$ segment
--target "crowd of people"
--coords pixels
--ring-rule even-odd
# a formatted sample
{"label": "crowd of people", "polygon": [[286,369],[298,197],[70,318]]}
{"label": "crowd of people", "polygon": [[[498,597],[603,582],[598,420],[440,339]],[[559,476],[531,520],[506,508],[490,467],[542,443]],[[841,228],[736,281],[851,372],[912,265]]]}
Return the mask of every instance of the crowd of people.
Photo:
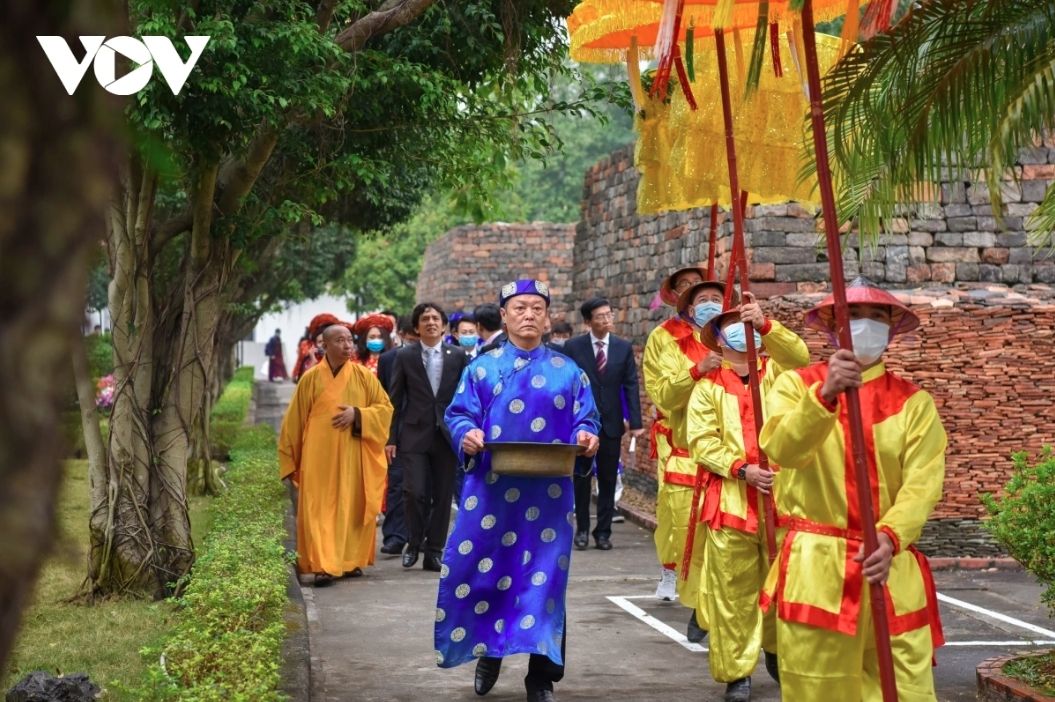
{"label": "crowd of people", "polygon": [[[928,563],[912,546],[942,492],[946,438],[931,396],[885,369],[882,358],[890,339],[919,325],[917,316],[894,297],[862,278],[848,288],[854,351],[837,350],[826,363],[811,365],[809,350],[795,331],[766,316],[758,302],[691,266],[671,272],[660,284],[660,298],[674,313],[649,334],[642,358],[643,389],[655,408],[650,439],[659,485],[655,545],[662,572],[655,596],[687,607],[689,641],[709,640],[710,675],[726,687],[726,702],[748,702],[752,675],[760,660],[787,700],[879,699],[879,680],[867,584],[882,583],[888,600],[895,674],[901,700],[936,700],[930,667],[934,649],[944,642]],[[298,567],[321,587],[340,577],[359,577],[376,556],[376,517],[383,513],[381,552],[440,574],[434,633],[437,663],[445,668],[476,660],[475,691],[484,696],[497,682],[505,655],[530,654],[526,685],[529,702],[551,702],[565,668],[566,634],[565,596],[572,548],[610,550],[619,464],[625,437],[644,434],[633,344],[615,335],[611,302],[596,296],[581,303],[582,334],[565,322],[551,323],[549,290],[543,281],[519,280],[496,291],[497,302],[449,315],[436,303],[420,302],[408,317],[379,312],[347,325],[329,314],[311,320],[292,373],[297,385],[280,437],[281,474],[298,490]],[[493,450],[505,442],[575,444],[581,452],[571,476],[526,477],[493,470]],[[860,393],[870,484],[857,485],[850,454],[845,390]],[[857,497],[863,490],[873,496],[879,548],[865,555]],[[836,338],[831,297],[807,313],[804,324]],[[596,479],[596,520],[591,527],[591,484]],[[767,518],[778,543],[772,554],[767,541]],[[759,354],[751,368],[748,333]]]}

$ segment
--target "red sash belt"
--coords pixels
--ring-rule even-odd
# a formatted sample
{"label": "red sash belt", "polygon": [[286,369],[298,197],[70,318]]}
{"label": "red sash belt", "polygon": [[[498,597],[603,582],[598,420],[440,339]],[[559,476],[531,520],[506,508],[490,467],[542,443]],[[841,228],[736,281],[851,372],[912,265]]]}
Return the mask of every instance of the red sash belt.
{"label": "red sash belt", "polygon": [[653,422],[650,431],[650,459],[658,459],[657,435],[663,433],[668,439],[668,443],[673,444],[671,429],[662,426],[661,422],[666,418],[661,411],[656,408],[656,417]]}
{"label": "red sash belt", "polygon": [[[782,551],[776,596],[780,618],[786,621],[794,621],[854,635],[863,584],[861,564],[852,561],[858,549],[853,545],[863,543],[863,534],[857,531],[820,523],[798,517],[780,516],[778,526],[788,528]],[[788,602],[783,598],[791,547],[797,533],[809,533],[843,539],[848,542],[844,590],[839,614],[834,614],[811,605]],[[933,648],[937,648],[945,644],[933,575],[926,557],[911,545],[908,550],[916,560],[921,573],[927,605],[919,610],[899,615],[895,613],[888,585],[884,584],[885,602],[888,614],[891,635],[899,635],[926,626],[930,627]]]}

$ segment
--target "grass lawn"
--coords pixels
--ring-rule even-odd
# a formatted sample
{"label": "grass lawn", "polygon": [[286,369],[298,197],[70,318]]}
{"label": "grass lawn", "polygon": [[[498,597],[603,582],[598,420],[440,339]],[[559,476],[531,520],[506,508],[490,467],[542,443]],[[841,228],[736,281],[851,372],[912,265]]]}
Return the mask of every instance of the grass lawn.
{"label": "grass lawn", "polygon": [[[7,668],[0,680],[0,696],[28,673],[39,669],[58,674],[85,672],[104,690],[101,700],[131,700],[135,699],[114,689],[113,682],[133,687],[141,683],[147,663],[140,654],[141,648],[157,642],[171,624],[172,606],[168,603],[126,599],[92,606],[64,603],[66,599],[78,592],[85,578],[87,566],[89,503],[87,461],[69,460],[67,465],[58,511],[59,538],[52,555],[41,572],[33,602],[24,614],[22,629]],[[190,513],[195,544],[199,544],[208,529],[207,497],[190,497]]]}

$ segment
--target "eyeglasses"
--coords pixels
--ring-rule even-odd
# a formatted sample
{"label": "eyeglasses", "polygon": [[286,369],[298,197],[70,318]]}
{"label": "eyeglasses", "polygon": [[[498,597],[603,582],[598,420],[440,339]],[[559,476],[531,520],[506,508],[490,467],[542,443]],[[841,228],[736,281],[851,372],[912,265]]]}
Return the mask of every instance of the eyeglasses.
{"label": "eyeglasses", "polygon": [[592,315],[592,319],[600,321],[609,321],[614,319],[614,313],[607,313],[605,314],[598,314]]}

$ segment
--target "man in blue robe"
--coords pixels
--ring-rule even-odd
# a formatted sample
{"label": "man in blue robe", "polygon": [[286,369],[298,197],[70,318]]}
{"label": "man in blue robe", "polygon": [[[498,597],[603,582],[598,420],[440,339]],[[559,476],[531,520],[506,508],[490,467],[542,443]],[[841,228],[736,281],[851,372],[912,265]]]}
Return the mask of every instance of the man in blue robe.
{"label": "man in blue robe", "polygon": [[554,702],[553,685],[564,676],[565,600],[575,519],[572,477],[517,477],[492,473],[490,452],[485,450],[485,442],[571,443],[583,446],[588,457],[598,449],[599,419],[587,377],[573,361],[540,343],[549,304],[548,288],[542,281],[526,280],[503,286],[500,301],[508,338],[498,348],[482,354],[467,367],[446,416],[454,447],[466,469],[461,506],[443,558],[436,613],[435,644],[439,667],[452,667],[476,659],[476,694],[485,695],[497,681],[503,656],[524,653],[531,654],[526,682],[528,702]]}

